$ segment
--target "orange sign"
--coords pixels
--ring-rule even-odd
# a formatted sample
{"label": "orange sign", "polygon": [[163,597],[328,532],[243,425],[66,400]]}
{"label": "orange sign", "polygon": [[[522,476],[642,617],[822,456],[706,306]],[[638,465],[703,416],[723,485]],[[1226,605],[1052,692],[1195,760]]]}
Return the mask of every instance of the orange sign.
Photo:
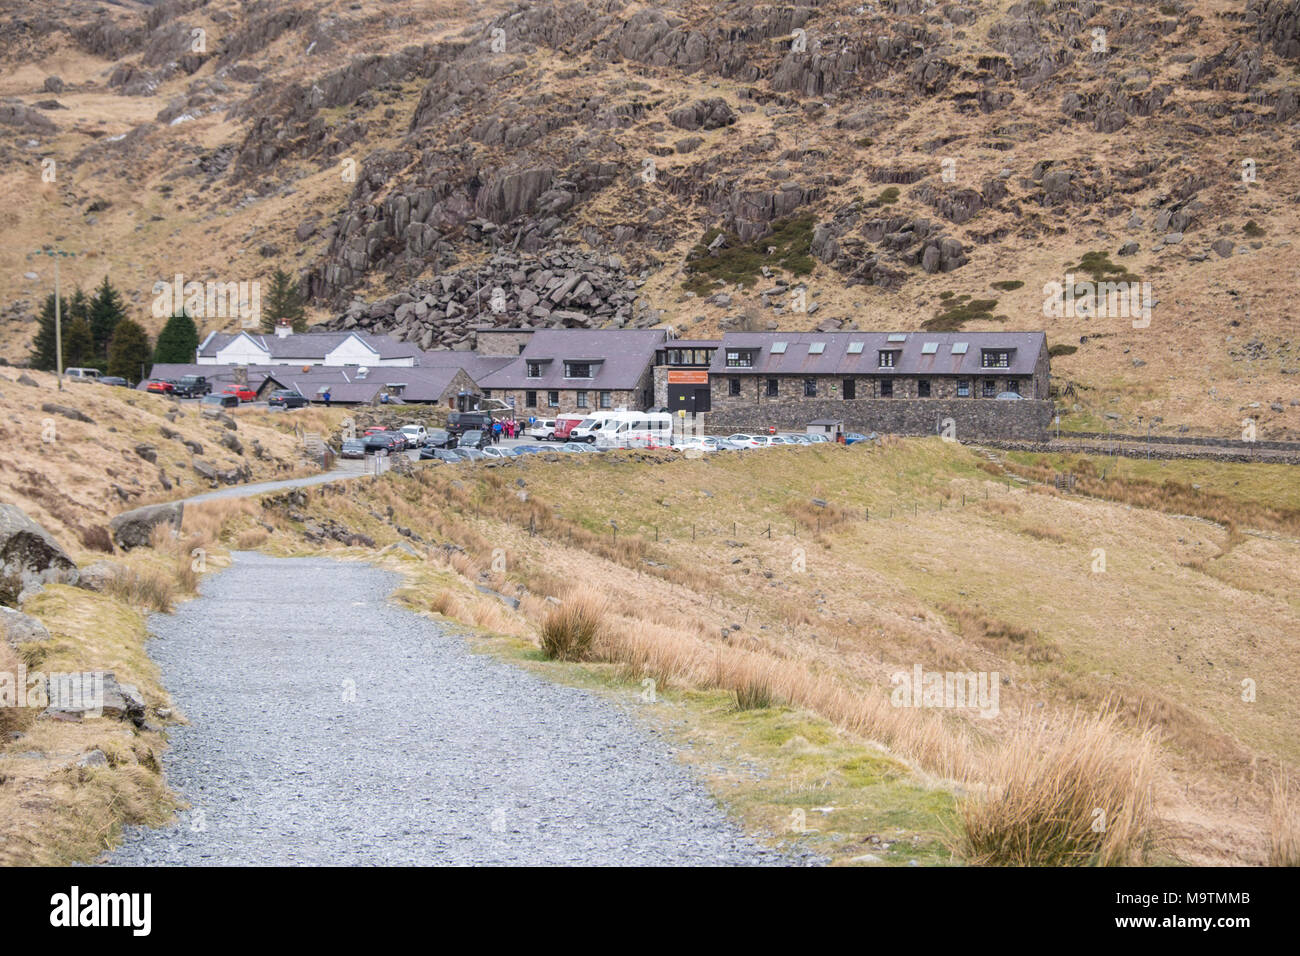
{"label": "orange sign", "polygon": [[698,371],[678,370],[669,370],[668,375],[668,384],[689,384],[708,385],[708,372],[705,370]]}

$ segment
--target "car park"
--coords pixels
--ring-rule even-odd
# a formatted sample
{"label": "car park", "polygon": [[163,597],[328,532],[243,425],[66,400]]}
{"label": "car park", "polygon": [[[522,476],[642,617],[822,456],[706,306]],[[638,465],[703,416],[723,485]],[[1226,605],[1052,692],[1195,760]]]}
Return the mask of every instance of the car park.
{"label": "car park", "polygon": [[256,401],[257,395],[256,391],[246,385],[234,385],[224,389],[223,394],[233,395],[240,403]]}
{"label": "car park", "polygon": [[849,432],[844,435],[845,445],[851,445],[859,442],[875,440],[879,436],[874,432],[868,435],[855,432]]}
{"label": "car park", "polygon": [[206,394],[200,399],[201,407],[219,409],[237,407],[240,402],[234,395],[224,394]]}
{"label": "car park", "polygon": [[810,442],[815,444],[820,443],[831,443],[831,438],[824,434],[816,433],[818,434],[810,434],[807,436]]}
{"label": "car park", "polygon": [[506,448],[496,445],[491,445],[481,450],[486,458],[505,459],[515,457],[515,453],[513,449]]}
{"label": "car park", "polygon": [[363,458],[367,455],[366,443],[364,439],[358,438],[347,438],[342,441],[340,451],[340,457],[345,458]]}
{"label": "car park", "polygon": [[455,449],[451,449],[426,446],[420,450],[418,458],[423,461],[434,460],[446,463],[457,463],[466,459]]}
{"label": "car park", "polygon": [[295,390],[286,390],[273,391],[268,400],[269,407],[275,408],[290,409],[304,407],[309,404],[308,400]]}

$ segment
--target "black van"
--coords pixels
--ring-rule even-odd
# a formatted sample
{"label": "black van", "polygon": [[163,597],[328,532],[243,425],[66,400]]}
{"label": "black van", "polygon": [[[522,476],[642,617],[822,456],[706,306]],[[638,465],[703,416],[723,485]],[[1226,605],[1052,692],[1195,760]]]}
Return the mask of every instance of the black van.
{"label": "black van", "polygon": [[455,436],[464,432],[473,430],[490,431],[493,423],[492,417],[489,413],[476,411],[470,412],[458,412],[454,411],[449,413],[447,431]]}

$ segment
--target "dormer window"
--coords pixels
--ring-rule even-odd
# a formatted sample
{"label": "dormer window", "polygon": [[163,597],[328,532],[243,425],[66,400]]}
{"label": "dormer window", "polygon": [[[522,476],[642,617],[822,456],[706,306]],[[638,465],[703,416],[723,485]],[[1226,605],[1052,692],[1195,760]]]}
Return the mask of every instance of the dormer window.
{"label": "dormer window", "polygon": [[527,378],[541,378],[543,373],[542,370],[542,363],[535,361],[529,361],[526,363],[527,367]]}
{"label": "dormer window", "polygon": [[728,350],[726,353],[726,363],[727,367],[733,367],[748,368],[753,366],[753,350]]}
{"label": "dormer window", "polygon": [[986,368],[1009,368],[1010,362],[1010,351],[1006,350],[983,350],[981,356],[981,367]]}
{"label": "dormer window", "polygon": [[894,368],[896,364],[896,358],[898,354],[898,350],[879,350],[879,368]]}
{"label": "dormer window", "polygon": [[578,362],[566,361],[564,364],[564,378],[589,379],[593,377],[593,363],[589,362]]}

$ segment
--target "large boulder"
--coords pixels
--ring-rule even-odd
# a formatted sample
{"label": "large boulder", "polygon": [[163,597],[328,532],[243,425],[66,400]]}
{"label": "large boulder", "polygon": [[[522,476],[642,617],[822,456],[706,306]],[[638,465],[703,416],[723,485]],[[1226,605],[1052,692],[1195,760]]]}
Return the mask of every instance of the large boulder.
{"label": "large boulder", "polygon": [[124,550],[147,545],[151,543],[155,526],[169,524],[173,530],[179,531],[182,523],[184,505],[180,501],[146,506],[119,514],[110,521],[110,530],[115,544]]}
{"label": "large boulder", "polygon": [[0,638],[16,649],[20,644],[45,641],[50,638],[49,632],[39,620],[8,607],[0,607]]}
{"label": "large boulder", "polygon": [[0,603],[13,605],[25,589],[49,582],[75,583],[77,576],[76,565],[50,534],[16,506],[0,503]]}

